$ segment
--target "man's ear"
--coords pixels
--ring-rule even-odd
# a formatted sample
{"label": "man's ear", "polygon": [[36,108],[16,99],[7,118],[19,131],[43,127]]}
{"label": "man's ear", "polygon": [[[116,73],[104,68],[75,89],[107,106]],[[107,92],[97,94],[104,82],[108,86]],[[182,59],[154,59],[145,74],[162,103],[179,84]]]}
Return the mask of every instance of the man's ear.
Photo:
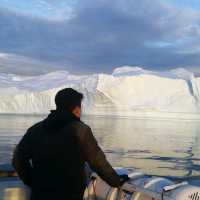
{"label": "man's ear", "polygon": [[73,109],[72,113],[77,117],[80,118],[81,114],[81,108],[78,106],[77,106]]}

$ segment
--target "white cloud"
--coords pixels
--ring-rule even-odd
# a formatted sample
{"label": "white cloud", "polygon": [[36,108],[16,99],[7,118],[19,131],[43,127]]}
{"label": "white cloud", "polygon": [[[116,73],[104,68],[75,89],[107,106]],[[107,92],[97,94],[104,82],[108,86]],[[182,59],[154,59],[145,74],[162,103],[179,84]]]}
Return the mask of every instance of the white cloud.
{"label": "white cloud", "polygon": [[0,53],[0,73],[16,74],[27,75],[35,75],[43,73],[46,73],[50,71],[54,71],[54,67],[52,64],[43,62],[38,60],[32,59],[27,57],[14,54],[2,53]]}

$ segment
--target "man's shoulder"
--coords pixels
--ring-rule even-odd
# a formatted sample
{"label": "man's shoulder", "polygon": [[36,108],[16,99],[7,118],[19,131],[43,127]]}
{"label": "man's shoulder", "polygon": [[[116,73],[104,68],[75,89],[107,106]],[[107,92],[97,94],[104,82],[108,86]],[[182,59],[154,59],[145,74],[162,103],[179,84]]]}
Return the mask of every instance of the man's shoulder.
{"label": "man's shoulder", "polygon": [[89,125],[88,125],[81,121],[75,121],[71,123],[71,126],[77,130],[83,130],[81,131],[86,130],[90,130],[90,129]]}
{"label": "man's shoulder", "polygon": [[74,135],[81,141],[82,141],[90,135],[91,135],[91,131],[92,132],[90,127],[88,125],[81,121],[75,121],[71,123],[71,127],[73,130]]}
{"label": "man's shoulder", "polygon": [[36,132],[34,131],[40,129],[43,125],[43,121],[42,121],[35,123],[35,124],[28,128],[27,132],[31,132],[29,133],[34,132]]}

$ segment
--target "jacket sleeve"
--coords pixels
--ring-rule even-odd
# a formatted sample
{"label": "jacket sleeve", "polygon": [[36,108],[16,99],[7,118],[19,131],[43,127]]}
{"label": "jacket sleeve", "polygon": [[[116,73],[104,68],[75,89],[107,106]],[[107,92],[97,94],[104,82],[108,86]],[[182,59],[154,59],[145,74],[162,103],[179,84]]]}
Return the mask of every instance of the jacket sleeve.
{"label": "jacket sleeve", "polygon": [[119,187],[120,185],[120,179],[116,172],[115,171],[109,163],[106,158],[105,155],[102,150],[99,146],[95,138],[92,133],[91,129],[87,126],[84,126],[86,127],[80,129],[78,132],[78,138],[80,145],[80,147],[85,159],[93,170],[106,182],[110,185],[114,187]]}
{"label": "jacket sleeve", "polygon": [[31,186],[31,173],[32,169],[30,161],[31,155],[30,145],[29,138],[29,134],[30,136],[29,130],[28,130],[19,143],[16,147],[14,151],[12,160],[12,164],[18,174],[20,178],[24,183],[26,185]]}

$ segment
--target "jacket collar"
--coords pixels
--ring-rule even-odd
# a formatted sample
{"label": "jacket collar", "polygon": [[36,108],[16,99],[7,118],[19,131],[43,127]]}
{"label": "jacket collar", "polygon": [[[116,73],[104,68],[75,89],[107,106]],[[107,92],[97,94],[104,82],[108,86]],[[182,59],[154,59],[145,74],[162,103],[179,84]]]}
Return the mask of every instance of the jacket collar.
{"label": "jacket collar", "polygon": [[54,130],[52,131],[60,129],[67,125],[69,123],[75,121],[80,121],[80,118],[77,117],[72,113],[68,111],[64,110],[52,110],[50,114],[48,116],[44,121],[45,127],[49,130]]}

